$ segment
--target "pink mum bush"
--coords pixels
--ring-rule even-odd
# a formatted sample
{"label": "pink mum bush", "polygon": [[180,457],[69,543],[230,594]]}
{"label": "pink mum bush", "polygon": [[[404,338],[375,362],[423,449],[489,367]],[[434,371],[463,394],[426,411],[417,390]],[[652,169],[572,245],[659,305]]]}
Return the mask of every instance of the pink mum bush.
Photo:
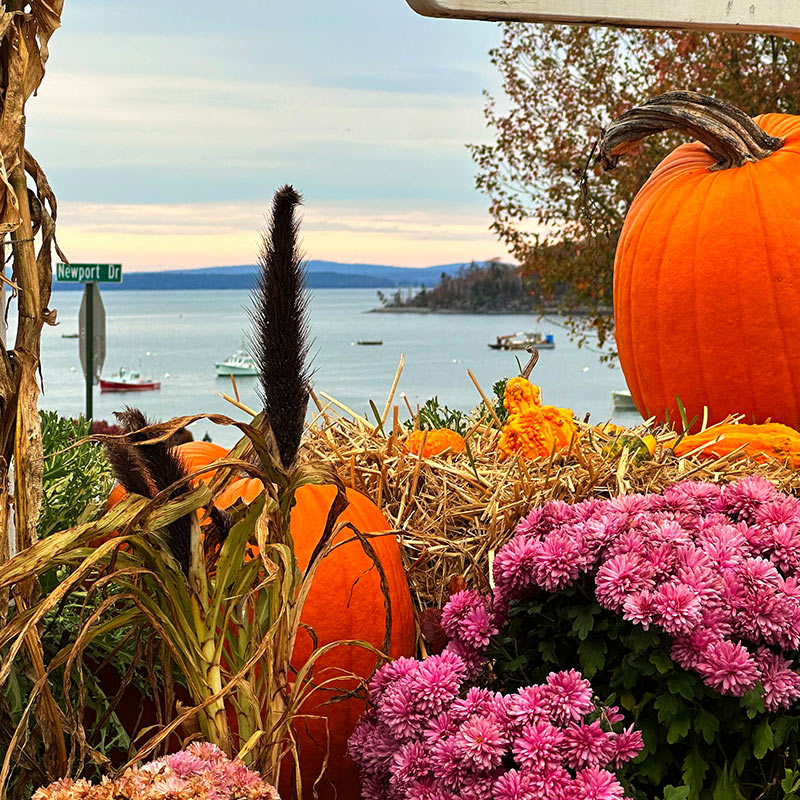
{"label": "pink mum bush", "polygon": [[[350,753],[361,771],[363,800],[566,800],[620,800],[625,792],[612,771],[636,756],[643,746],[640,733],[631,729],[621,730],[619,709],[595,709],[590,683],[575,671],[551,673],[545,683],[505,695],[469,685],[469,676],[478,666],[479,656],[469,663],[451,650],[421,661],[401,658],[379,669],[370,685],[370,706],[350,740]],[[448,625],[460,624],[474,650],[486,647],[492,626],[482,600],[473,593],[461,592],[450,605]]]}
{"label": "pink mum bush", "polygon": [[100,784],[92,784],[85,780],[64,779],[36,791],[31,800],[121,800],[125,798],[132,800],[281,800],[276,790],[240,762],[231,760],[215,745],[207,743],[193,743],[184,750],[148,763],[138,768],[130,768],[115,779],[104,777]]}
{"label": "pink mum bush", "polygon": [[782,494],[763,478],[749,477],[723,487],[707,483],[686,481],[669,487],[662,495],[631,495],[604,501],[593,499],[572,505],[556,501],[531,511],[519,524],[514,538],[499,552],[494,562],[495,590],[491,605],[477,596],[454,596],[443,612],[443,625],[453,640],[448,647],[475,667],[485,647],[484,642],[502,621],[509,607],[538,591],[557,592],[591,575],[597,603],[641,627],[657,626],[671,637],[671,658],[682,667],[700,675],[706,685],[725,695],[741,696],[761,683],[766,710],[774,711],[791,706],[800,696],[800,676],[790,667],[800,641],[800,500]]}

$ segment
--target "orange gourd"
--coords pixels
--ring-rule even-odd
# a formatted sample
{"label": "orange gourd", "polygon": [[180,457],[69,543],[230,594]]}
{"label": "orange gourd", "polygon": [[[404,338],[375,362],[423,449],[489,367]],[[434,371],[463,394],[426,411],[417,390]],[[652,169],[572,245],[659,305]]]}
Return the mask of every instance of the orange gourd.
{"label": "orange gourd", "polygon": [[614,278],[615,335],[621,366],[639,413],[662,421],[679,419],[678,395],[690,420],[707,408],[709,422],[720,422],[730,413],[743,413],[748,421],[760,423],[769,419],[798,428],[800,424],[800,142],[800,116],[769,113],[751,120],[739,110],[689,91],[665,94],[626,114],[610,126],[601,145],[601,156],[609,169],[645,135],[674,127],[702,140],[679,146],[656,168],[631,205],[617,247]]}
{"label": "orange gourd", "polygon": [[500,436],[498,446],[503,458],[517,454],[526,458],[549,457],[553,453],[567,448],[577,434],[572,410],[542,405],[540,388],[532,384],[524,377],[520,376],[512,378],[507,382],[504,397],[504,405],[508,413],[508,418]]}
{"label": "orange gourd", "polygon": [[465,452],[466,443],[463,437],[455,431],[447,428],[441,428],[426,431],[418,430],[411,433],[403,443],[405,452],[415,455],[419,454],[424,438],[425,444],[424,449],[421,455],[425,458],[442,454],[446,452],[455,453]]}
{"label": "orange gourd", "polygon": [[700,433],[683,437],[674,445],[673,450],[677,456],[683,456],[698,449],[697,455],[708,458],[716,458],[729,454],[742,448],[744,453],[756,461],[763,462],[773,458],[795,469],[800,467],[800,432],[779,423],[766,423],[761,425],[731,424],[717,425]]}
{"label": "orange gourd", "polygon": [[[336,548],[319,565],[302,613],[302,622],[314,629],[319,645],[347,639],[363,640],[380,649],[385,636],[385,609],[378,571],[357,540]],[[312,798],[312,787],[322,768],[328,731],[330,736],[328,762],[324,777],[316,787],[320,800],[360,797],[360,784],[357,770],[347,753],[347,742],[365,706],[357,697],[323,706],[330,699],[327,693],[312,695],[303,706],[302,713],[321,718],[300,720],[297,732],[305,798]],[[396,536],[390,535],[370,539],[388,581],[392,621],[389,655],[394,658],[414,655],[416,643],[416,627],[409,589]],[[291,513],[290,528],[300,569],[305,569],[322,531],[336,491],[334,486],[305,485],[295,493],[296,503]],[[345,670],[366,679],[373,673],[377,658],[364,648],[341,646],[320,657],[315,667],[315,680],[337,677]],[[348,506],[337,521],[351,523],[363,533],[390,531],[392,527],[375,504],[364,495],[352,489],[346,489]],[[260,480],[242,477],[233,482],[215,501],[219,508],[229,508],[238,498],[249,504],[264,489]],[[312,641],[307,631],[300,628],[292,661],[296,666],[305,663],[312,650]],[[210,451],[193,454],[193,470],[221,456]],[[345,528],[333,541],[338,542],[353,538],[353,533]],[[291,797],[288,781],[282,788],[282,796]]]}

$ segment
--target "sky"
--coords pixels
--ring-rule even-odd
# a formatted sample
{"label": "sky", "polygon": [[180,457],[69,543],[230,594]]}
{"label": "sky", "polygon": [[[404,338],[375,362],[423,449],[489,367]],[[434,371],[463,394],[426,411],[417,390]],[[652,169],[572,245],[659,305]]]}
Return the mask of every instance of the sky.
{"label": "sky", "polygon": [[500,42],[500,27],[492,23],[422,18],[402,0],[239,0],[235,3],[186,0],[66,0],[61,28],[51,39],[47,73],[38,94],[27,102],[27,145],[46,172],[59,200],[59,241],[72,262],[122,262],[126,271],[254,263],[272,192],[287,182],[304,194],[303,239],[307,257],[344,262],[420,266],[508,256],[489,229],[488,199],[474,188],[475,167],[465,144],[492,141],[483,119],[483,90],[498,92],[500,84],[487,52]]}

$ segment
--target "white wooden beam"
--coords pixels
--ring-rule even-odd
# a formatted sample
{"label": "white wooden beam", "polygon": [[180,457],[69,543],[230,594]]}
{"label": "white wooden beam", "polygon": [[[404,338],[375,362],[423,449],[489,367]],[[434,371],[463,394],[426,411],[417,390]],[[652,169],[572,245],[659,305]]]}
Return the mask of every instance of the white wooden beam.
{"label": "white wooden beam", "polygon": [[627,27],[726,30],[760,33],[772,33],[796,40],[800,40],[800,0],[406,0],[414,10],[425,16],[483,20],[549,22],[608,25]]}

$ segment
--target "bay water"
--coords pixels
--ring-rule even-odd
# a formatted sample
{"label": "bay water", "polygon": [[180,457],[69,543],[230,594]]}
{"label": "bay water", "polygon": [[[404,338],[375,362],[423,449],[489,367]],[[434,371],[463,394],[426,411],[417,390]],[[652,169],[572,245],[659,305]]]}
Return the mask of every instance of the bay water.
{"label": "bay water", "polygon": [[[406,357],[396,399],[404,419],[409,416],[399,392],[404,392],[412,408],[435,395],[442,404],[466,411],[482,402],[466,371],[470,368],[488,395],[495,380],[519,373],[517,358],[526,363],[528,353],[496,351],[487,346],[501,335],[530,329],[554,333],[557,348],[543,351],[531,379],[542,387],[544,403],[571,408],[580,417],[589,412],[596,423],[611,419],[621,424],[636,424],[640,419],[636,412],[614,412],[610,393],[626,388],[621,370],[601,364],[598,351],[569,342],[561,319],[519,315],[367,313],[378,304],[375,289],[326,289],[311,291],[309,303],[314,385],[371,420],[370,399],[382,411],[402,353]],[[128,404],[140,407],[149,417],[160,420],[203,412],[220,413],[245,421],[248,417],[218,395],[233,393],[230,379],[215,376],[215,362],[224,360],[245,343],[250,330],[250,295],[244,291],[122,291],[105,291],[102,297],[107,317],[106,361],[102,374],[107,378],[121,366],[162,382],[160,391],[115,394],[94,389],[94,418],[113,422],[113,413]],[[81,292],[54,292],[50,306],[58,310],[59,326],[44,328],[42,343],[43,394],[39,406],[76,416],[85,411],[85,386],[79,360],[78,340],[61,337],[77,332]],[[230,446],[238,439],[237,431],[200,420],[190,428],[196,440],[208,433],[214,441]],[[236,379],[241,402],[258,409],[257,378],[244,377]],[[358,346],[358,340],[382,340],[382,346]],[[12,328],[16,310],[12,308],[9,321]]]}

